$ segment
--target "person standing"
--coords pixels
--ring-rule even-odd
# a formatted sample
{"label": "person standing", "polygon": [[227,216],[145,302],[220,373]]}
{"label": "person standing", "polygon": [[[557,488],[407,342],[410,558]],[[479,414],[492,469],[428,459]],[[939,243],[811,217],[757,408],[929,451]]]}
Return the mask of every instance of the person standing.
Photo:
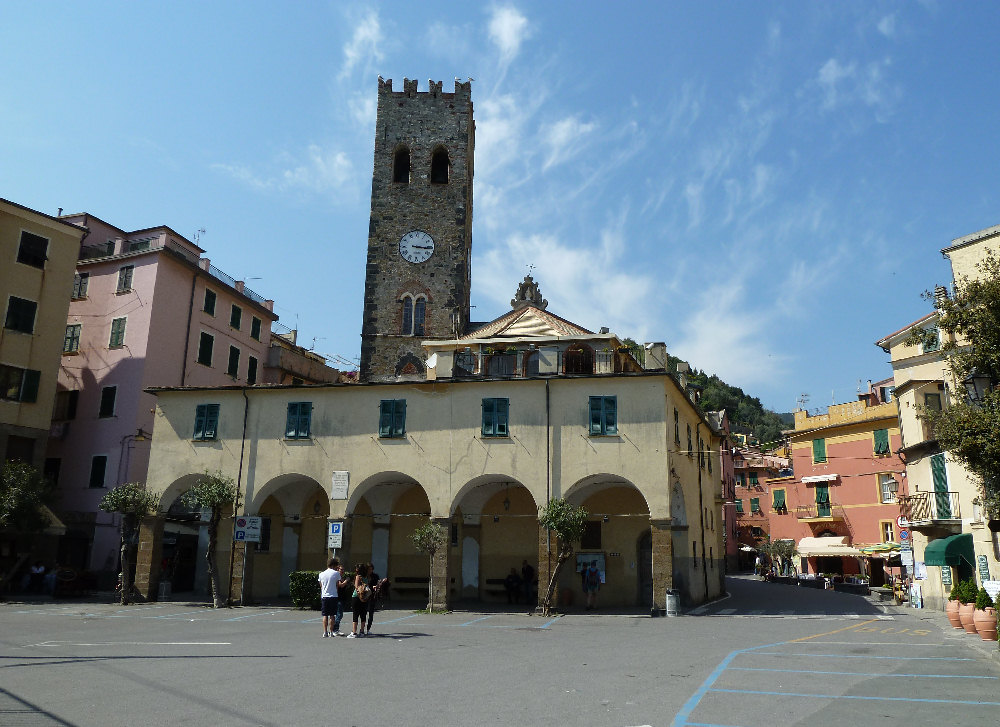
{"label": "person standing", "polygon": [[344,609],[344,603],[346,595],[344,591],[350,587],[351,579],[345,574],[343,565],[338,563],[335,568],[338,573],[336,584],[336,589],[338,596],[336,604],[336,615],[334,623],[333,632],[333,636],[345,636],[340,630],[340,625],[342,620]]}
{"label": "person standing", "polygon": [[596,597],[601,585],[600,572],[597,567],[597,560],[592,560],[588,568],[583,571],[582,582],[583,588],[586,598],[586,610],[593,610],[596,606]]}
{"label": "person standing", "polygon": [[367,612],[367,602],[370,598],[371,590],[367,583],[368,570],[367,565],[363,563],[359,563],[356,567],[356,572],[354,580],[354,590],[352,596],[352,610],[353,614],[352,631],[347,638],[356,638],[360,636],[364,636],[364,629],[358,634],[358,626],[359,618],[364,625],[364,619]]}
{"label": "person standing", "polygon": [[337,627],[338,596],[337,583],[340,578],[339,561],[335,558],[329,558],[327,569],[320,573],[318,577],[321,591],[321,609],[323,628],[323,638],[332,637]]}
{"label": "person standing", "polygon": [[524,591],[525,603],[530,606],[535,603],[536,598],[533,598],[535,591],[535,571],[525,558],[522,563],[521,574],[522,586]]}
{"label": "person standing", "polygon": [[370,589],[370,595],[367,602],[367,626],[362,622],[362,633],[367,636],[370,636],[375,611],[378,605],[377,593],[380,579],[378,574],[375,572],[373,563],[367,563],[368,573],[366,581]]}

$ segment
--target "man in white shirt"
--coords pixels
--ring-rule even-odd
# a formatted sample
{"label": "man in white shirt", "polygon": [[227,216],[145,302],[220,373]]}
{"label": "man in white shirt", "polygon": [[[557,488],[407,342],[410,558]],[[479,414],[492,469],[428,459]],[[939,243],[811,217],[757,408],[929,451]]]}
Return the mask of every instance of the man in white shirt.
{"label": "man in white shirt", "polygon": [[336,621],[338,602],[338,583],[342,577],[339,570],[339,560],[335,558],[330,558],[327,569],[319,574],[318,579],[321,590],[321,609],[323,625],[323,638],[333,637],[337,626]]}

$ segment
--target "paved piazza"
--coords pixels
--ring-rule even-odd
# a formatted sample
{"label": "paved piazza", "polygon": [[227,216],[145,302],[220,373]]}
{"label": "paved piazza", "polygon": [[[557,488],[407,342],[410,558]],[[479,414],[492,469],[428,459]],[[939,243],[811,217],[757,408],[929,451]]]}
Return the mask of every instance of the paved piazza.
{"label": "paved piazza", "polygon": [[637,614],[572,613],[549,619],[523,613],[459,611],[434,616],[397,608],[380,612],[370,639],[323,639],[318,613],[282,607],[255,607],[214,611],[198,604],[168,603],[132,606],[64,601],[0,604],[0,725],[425,725],[442,727],[476,725],[544,725],[603,726],[730,725],[770,727],[804,724],[993,725],[1000,710],[1000,670],[996,647],[949,628],[943,613],[877,606],[860,597],[729,578],[730,597],[672,619]]}

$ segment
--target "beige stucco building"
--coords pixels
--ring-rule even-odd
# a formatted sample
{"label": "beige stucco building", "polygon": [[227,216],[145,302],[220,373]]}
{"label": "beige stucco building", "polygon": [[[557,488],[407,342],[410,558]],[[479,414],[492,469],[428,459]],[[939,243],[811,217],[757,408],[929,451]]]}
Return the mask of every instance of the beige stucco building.
{"label": "beige stucco building", "polygon": [[[933,428],[919,414],[926,409],[945,410],[955,398],[967,396],[963,383],[955,380],[940,349],[944,333],[939,331],[937,344],[907,344],[914,330],[937,330],[938,313],[934,311],[877,342],[889,354],[893,370],[902,446],[899,452],[906,464],[907,496],[901,498],[901,509],[911,528],[916,579],[925,607],[943,610],[953,581],[975,577],[977,582],[1000,579],[1000,520],[990,520],[978,503],[979,486],[960,461],[939,446]],[[976,265],[991,251],[1000,253],[1000,225],[955,240],[941,252],[950,261],[955,282],[977,275]],[[938,288],[937,295],[947,295],[947,289]]]}
{"label": "beige stucco building", "polygon": [[[345,542],[338,553],[350,563],[370,561],[393,581],[395,598],[424,598],[430,573],[427,558],[415,551],[407,536],[428,518],[447,526],[450,546],[435,559],[438,606],[464,600],[504,600],[502,578],[525,561],[537,568],[543,588],[557,547],[538,523],[538,510],[553,498],[565,498],[588,509],[588,529],[578,549],[583,560],[597,559],[606,580],[599,602],[606,606],[664,607],[667,588],[676,588],[686,603],[698,603],[722,593],[724,563],[719,437],[673,376],[663,370],[663,344],[649,346],[644,370],[611,334],[574,333],[564,339],[545,324],[552,316],[530,305],[500,319],[492,340],[479,338],[471,365],[455,366],[473,339],[428,344],[428,380],[419,382],[207,389],[159,389],[148,487],[160,496],[160,514],[144,528],[137,581],[150,597],[156,594],[163,515],[179,495],[205,471],[221,471],[239,481],[245,513],[265,517],[265,544],[237,551],[244,600],[286,594],[290,571],[320,568],[327,556],[326,533],[329,520],[344,522]],[[596,374],[593,353],[613,347],[632,364]],[[592,366],[586,374],[564,372],[584,348]],[[502,375],[492,374],[491,356],[512,356],[513,366]],[[560,579],[561,590],[579,591],[579,576],[571,566]],[[222,565],[229,563],[229,536],[223,538]],[[542,356],[537,374],[530,359]]]}

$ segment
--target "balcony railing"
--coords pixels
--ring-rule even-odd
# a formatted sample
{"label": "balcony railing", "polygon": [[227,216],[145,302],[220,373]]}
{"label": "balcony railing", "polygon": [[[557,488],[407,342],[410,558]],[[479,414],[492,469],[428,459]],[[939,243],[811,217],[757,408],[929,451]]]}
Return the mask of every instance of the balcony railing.
{"label": "balcony railing", "polygon": [[796,517],[801,520],[814,519],[822,519],[841,520],[845,519],[842,506],[831,503],[813,503],[808,505],[800,505],[796,507]]}
{"label": "balcony railing", "polygon": [[936,522],[961,520],[958,492],[919,492],[911,495],[899,498],[901,513],[912,525],[931,524]]}

